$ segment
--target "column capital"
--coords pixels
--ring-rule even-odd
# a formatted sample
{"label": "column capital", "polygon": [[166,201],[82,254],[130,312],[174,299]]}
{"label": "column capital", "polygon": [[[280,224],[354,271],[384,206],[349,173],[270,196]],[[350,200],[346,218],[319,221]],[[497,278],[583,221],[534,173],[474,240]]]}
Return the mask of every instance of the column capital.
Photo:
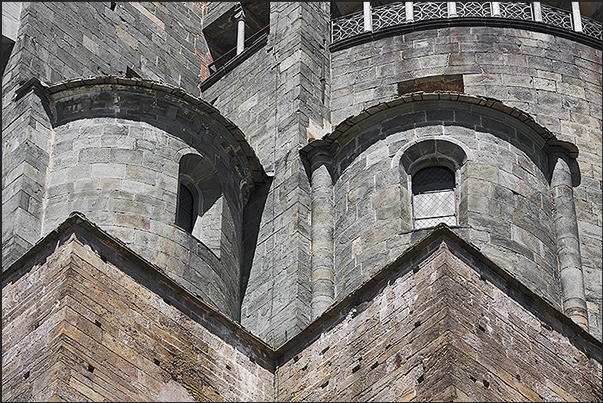
{"label": "column capital", "polygon": [[328,150],[324,148],[317,148],[310,152],[307,156],[308,160],[310,163],[311,171],[315,170],[319,167],[323,165],[327,166],[330,171],[332,163],[332,157]]}
{"label": "column capital", "polygon": [[236,5],[235,10],[234,18],[238,21],[245,20],[246,18],[246,14],[244,9],[241,3],[240,3]]}
{"label": "column capital", "polygon": [[572,15],[573,21],[574,31],[579,32],[583,32],[582,21],[580,9],[580,3],[578,2],[571,2],[572,10]]}
{"label": "column capital", "polygon": [[549,160],[551,176],[551,187],[562,185],[573,187],[576,164],[575,160],[569,156],[565,150],[560,148],[556,148],[549,153]]}

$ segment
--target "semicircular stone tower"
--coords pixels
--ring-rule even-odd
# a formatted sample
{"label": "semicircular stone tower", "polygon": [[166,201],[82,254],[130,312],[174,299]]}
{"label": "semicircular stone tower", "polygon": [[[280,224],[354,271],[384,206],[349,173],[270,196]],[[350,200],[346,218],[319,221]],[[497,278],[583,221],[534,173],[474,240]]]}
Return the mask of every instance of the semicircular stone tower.
{"label": "semicircular stone tower", "polygon": [[12,401],[194,401],[601,401],[602,274],[602,2],[388,2],[3,2],[2,122],[3,400]]}
{"label": "semicircular stone tower", "polygon": [[55,228],[73,212],[79,212],[127,244],[130,248],[161,268],[193,293],[210,302],[232,318],[239,318],[239,287],[242,247],[243,209],[252,191],[264,181],[262,168],[240,132],[209,105],[174,88],[140,80],[104,78],[84,80],[77,79],[46,88],[53,124],[53,152],[46,185],[45,213],[41,225],[42,236]]}

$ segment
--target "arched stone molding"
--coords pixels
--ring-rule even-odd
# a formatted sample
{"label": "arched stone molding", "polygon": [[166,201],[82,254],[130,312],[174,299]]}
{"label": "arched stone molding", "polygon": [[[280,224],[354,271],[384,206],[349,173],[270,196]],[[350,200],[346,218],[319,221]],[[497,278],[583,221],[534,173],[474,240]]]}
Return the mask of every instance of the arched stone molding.
{"label": "arched stone molding", "polygon": [[[560,147],[565,150],[570,157],[576,158],[578,154],[578,149],[574,144],[559,140],[547,129],[536,122],[533,117],[517,108],[507,106],[502,102],[491,98],[447,91],[445,92],[427,93],[421,92],[406,94],[390,101],[378,103],[363,110],[360,114],[349,117],[337,125],[333,131],[321,139],[311,142],[300,150],[302,155],[306,155],[315,148],[327,148],[332,156],[338,153],[359,135],[371,127],[385,120],[418,111],[445,109],[458,109],[497,119],[504,118],[505,122],[533,140],[539,147]],[[383,137],[377,137],[373,140],[378,140]]]}
{"label": "arched stone molding", "polygon": [[400,165],[404,170],[409,175],[430,164],[435,165],[441,164],[448,167],[454,171],[459,169],[468,160],[474,160],[473,152],[466,145],[459,141],[448,136],[426,136],[414,140],[404,145],[397,151],[392,160],[392,169]]}
{"label": "arched stone molding", "polygon": [[257,157],[242,132],[233,122],[221,115],[217,109],[207,102],[188,93],[180,88],[146,79],[115,76],[100,76],[94,77],[72,79],[48,86],[33,78],[16,91],[18,95],[28,91],[28,87],[35,89],[44,94],[49,105],[48,109],[54,127],[78,119],[105,116],[147,122],[181,137],[194,149],[200,149],[197,145],[201,129],[212,136],[212,141],[209,145],[218,151],[221,157],[232,160],[228,165],[242,178],[237,184],[247,198],[254,188],[265,183],[267,176]]}

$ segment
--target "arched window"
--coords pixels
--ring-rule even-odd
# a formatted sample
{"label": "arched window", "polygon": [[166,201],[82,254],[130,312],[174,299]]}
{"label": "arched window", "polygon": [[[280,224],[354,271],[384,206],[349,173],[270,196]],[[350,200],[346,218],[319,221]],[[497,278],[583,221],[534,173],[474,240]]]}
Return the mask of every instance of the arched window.
{"label": "arched window", "polygon": [[195,209],[196,201],[193,193],[186,185],[181,182],[179,185],[179,193],[177,211],[176,220],[176,224],[188,232],[192,233],[196,217],[196,213]]}
{"label": "arched window", "polygon": [[455,176],[453,172],[447,168],[440,166],[431,166],[417,171],[412,177],[412,195],[414,226],[415,229],[432,227],[440,223],[444,223],[451,226],[457,225],[455,187]]}
{"label": "arched window", "polygon": [[175,224],[209,248],[220,259],[220,255],[223,226],[222,222],[225,214],[228,220],[232,220],[228,204],[224,199],[220,178],[209,160],[198,154],[189,153],[181,157],[179,165],[178,185],[178,192],[176,200],[176,207]]}

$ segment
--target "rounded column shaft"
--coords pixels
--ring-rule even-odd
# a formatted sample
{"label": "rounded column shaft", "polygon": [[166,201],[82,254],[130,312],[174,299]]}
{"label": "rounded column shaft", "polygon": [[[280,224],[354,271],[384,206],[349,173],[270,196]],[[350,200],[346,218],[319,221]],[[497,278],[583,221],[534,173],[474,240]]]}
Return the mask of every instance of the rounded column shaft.
{"label": "rounded column shaft", "polygon": [[563,311],[581,326],[588,329],[588,319],[584,286],[576,212],[573,197],[571,170],[568,162],[569,158],[565,154],[557,153],[551,156],[554,166],[551,183],[557,252],[563,299]]}
{"label": "rounded column shaft", "polygon": [[333,208],[333,188],[330,174],[327,168],[325,159],[329,157],[319,155],[314,157],[312,163],[312,264],[312,319],[322,314],[334,301],[333,243]]}
{"label": "rounded column shaft", "polygon": [[244,50],[245,44],[245,20],[246,16],[243,7],[239,6],[235,15],[236,20],[238,25],[237,36],[237,44],[236,53],[237,55],[241,54]]}

